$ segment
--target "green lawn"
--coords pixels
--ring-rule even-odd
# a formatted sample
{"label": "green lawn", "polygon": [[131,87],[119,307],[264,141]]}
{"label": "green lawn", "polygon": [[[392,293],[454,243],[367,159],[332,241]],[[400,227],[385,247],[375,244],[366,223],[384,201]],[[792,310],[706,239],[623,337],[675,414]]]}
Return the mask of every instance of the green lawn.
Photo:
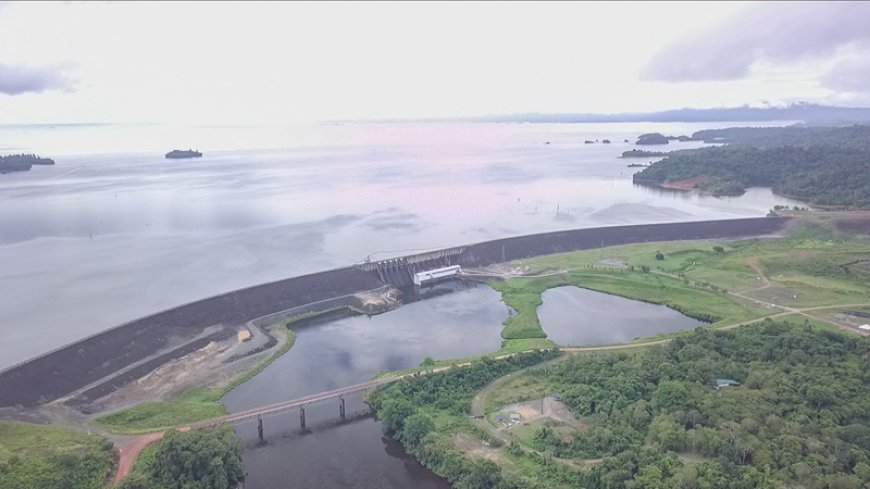
{"label": "green lawn", "polygon": [[83,489],[98,489],[105,486],[115,467],[115,456],[111,442],[100,436],[74,431],[66,428],[5,421],[0,421],[0,489],[54,489],[58,488]]}

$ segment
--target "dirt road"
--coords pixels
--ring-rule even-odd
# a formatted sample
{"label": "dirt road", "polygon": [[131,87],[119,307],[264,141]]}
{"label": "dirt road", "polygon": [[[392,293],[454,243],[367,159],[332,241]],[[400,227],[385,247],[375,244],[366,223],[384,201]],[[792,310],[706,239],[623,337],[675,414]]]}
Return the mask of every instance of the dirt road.
{"label": "dirt road", "polygon": [[163,438],[165,432],[157,432],[144,435],[135,439],[119,448],[119,455],[118,468],[113,483],[117,484],[125,478],[131,471],[136,459],[143,449],[152,443]]}

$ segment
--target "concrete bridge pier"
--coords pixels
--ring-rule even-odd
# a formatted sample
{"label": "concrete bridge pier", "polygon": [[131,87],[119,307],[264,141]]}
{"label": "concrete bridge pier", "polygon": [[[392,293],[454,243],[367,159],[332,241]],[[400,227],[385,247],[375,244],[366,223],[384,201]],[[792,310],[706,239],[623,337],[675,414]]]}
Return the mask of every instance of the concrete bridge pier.
{"label": "concrete bridge pier", "polygon": [[346,404],[345,400],[343,396],[339,396],[339,411],[340,417],[342,420],[346,419]]}
{"label": "concrete bridge pier", "polygon": [[303,431],[306,427],[305,415],[305,411],[304,407],[300,406],[300,426]]}
{"label": "concrete bridge pier", "polygon": [[262,419],[260,415],[257,416],[258,424],[258,435],[260,443],[264,443],[264,434],[263,423]]}

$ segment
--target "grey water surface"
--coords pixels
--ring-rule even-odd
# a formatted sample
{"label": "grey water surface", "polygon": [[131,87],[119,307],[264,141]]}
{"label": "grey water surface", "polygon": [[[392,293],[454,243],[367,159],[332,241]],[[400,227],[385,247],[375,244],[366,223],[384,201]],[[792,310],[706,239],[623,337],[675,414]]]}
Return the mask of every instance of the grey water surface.
{"label": "grey water surface", "polygon": [[[292,349],[255,377],[234,389],[224,397],[223,401],[231,413],[367,381],[378,373],[417,366],[424,358],[447,359],[487,353],[499,349],[502,323],[508,316],[508,309],[497,292],[487,286],[446,283],[425,291],[431,298],[409,303],[394,311],[370,317],[358,316],[309,321],[292,327],[298,338]],[[298,411],[268,417],[264,422],[267,444],[259,444],[256,422],[239,423],[235,428],[245,447],[244,459],[249,475],[245,483],[247,489],[270,488],[282,483],[295,488],[359,487],[364,488],[441,488],[450,486],[405,454],[400,445],[385,434],[381,426],[372,417],[363,417],[341,424],[336,402],[306,408],[306,432],[301,434]],[[366,409],[358,395],[346,396],[348,414]]]}
{"label": "grey water surface", "polygon": [[627,342],[637,338],[648,337],[703,326],[704,322],[691,318],[665,306],[638,301],[573,286],[564,286],[546,290],[542,295],[542,304],[538,307],[537,312],[542,327],[550,339],[561,345],[581,346],[610,344]]}

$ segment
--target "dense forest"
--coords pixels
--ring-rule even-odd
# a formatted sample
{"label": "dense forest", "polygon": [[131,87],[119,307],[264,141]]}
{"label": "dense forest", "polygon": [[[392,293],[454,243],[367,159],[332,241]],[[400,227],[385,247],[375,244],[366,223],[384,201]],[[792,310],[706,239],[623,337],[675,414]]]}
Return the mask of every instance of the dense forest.
{"label": "dense forest", "polygon": [[770,187],[779,194],[804,200],[816,205],[870,208],[870,127],[855,127],[846,128],[814,128],[808,133],[809,128],[738,128],[698,132],[695,136],[723,138],[734,143],[723,146],[676,151],[634,175],[634,182],[640,184],[663,184],[696,178],[702,179],[697,185],[697,189],[717,195],[740,195],[750,186]]}
{"label": "dense forest", "polygon": [[434,418],[422,408],[433,408],[465,419],[471,397],[488,383],[511,372],[558,357],[561,353],[557,351],[521,353],[502,360],[487,359],[468,366],[407,379],[369,393],[367,401],[377,413],[378,418],[405,447],[407,451],[436,473],[447,479],[458,489],[495,489],[509,486],[494,463],[467,459],[451,444],[450,440],[436,435]]}
{"label": "dense forest", "polygon": [[134,471],[121,485],[121,489],[232,489],[243,486],[245,471],[241,458],[241,446],[232,428],[224,427],[212,430],[168,431],[165,437],[152,448],[147,449],[140,456]]}
{"label": "dense forest", "polygon": [[[380,418],[419,460],[461,488],[507,488],[572,487],[591,489],[747,489],[758,488],[859,489],[870,485],[870,340],[811,327],[767,320],[761,324],[732,331],[696,330],[661,347],[574,355],[562,362],[521,373],[560,392],[562,400],[590,427],[585,433],[567,441],[542,425],[534,438],[535,449],[568,460],[604,459],[584,470],[527,457],[525,462],[514,460],[523,472],[503,471],[490,461],[464,459],[445,434],[434,427],[440,410],[467,412],[472,395],[486,379],[458,375],[421,377],[381,391],[376,398]],[[718,390],[714,387],[714,378],[735,379],[743,385]]]}
{"label": "dense forest", "polygon": [[14,154],[16,155],[0,156],[0,174],[21,171],[29,171],[33,165],[55,165],[54,161],[48,158],[42,158],[33,154]]}
{"label": "dense forest", "polygon": [[725,143],[767,148],[774,148],[786,146],[806,147],[813,146],[826,146],[870,148],[870,126],[862,125],[857,125],[846,127],[806,127],[798,126],[776,127],[737,127],[718,129],[704,130],[696,132],[692,135],[693,139],[701,140],[708,143]]}

